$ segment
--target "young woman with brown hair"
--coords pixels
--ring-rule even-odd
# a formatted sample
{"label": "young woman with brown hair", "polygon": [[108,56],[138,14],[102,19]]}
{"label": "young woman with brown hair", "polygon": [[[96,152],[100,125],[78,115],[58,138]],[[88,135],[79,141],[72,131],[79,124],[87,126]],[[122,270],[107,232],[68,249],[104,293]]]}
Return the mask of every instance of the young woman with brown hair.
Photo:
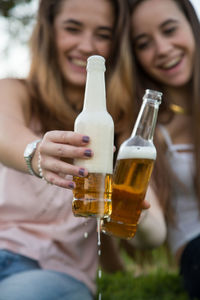
{"label": "young woman with brown hair", "polygon": [[[163,100],[159,112],[159,125],[156,131],[156,144],[158,155],[153,176],[153,183],[154,196],[149,196],[161,204],[166,220],[169,245],[180,266],[180,271],[186,288],[192,298],[196,297],[200,298],[200,287],[199,283],[200,273],[200,170],[200,103],[199,99],[200,91],[200,24],[193,7],[189,0],[129,0],[131,15],[131,42],[133,54],[133,82],[135,93],[133,98],[135,103],[139,102],[146,88],[156,89],[163,92]],[[151,230],[152,237],[159,233],[159,227],[156,231]],[[145,246],[145,239],[140,241]]]}
{"label": "young woman with brown hair", "polygon": [[[73,165],[70,159],[77,158],[83,158],[88,159],[94,154],[89,147],[89,136],[73,132],[73,126],[75,118],[82,108],[86,76],[86,62],[88,57],[94,54],[104,56],[107,62],[107,93],[108,107],[118,128],[116,132],[119,138],[123,132],[122,127],[117,125],[127,117],[132,105],[129,95],[131,88],[131,80],[129,75],[130,61],[126,48],[127,10],[126,3],[122,0],[41,0],[39,4],[38,16],[31,40],[31,64],[30,71],[26,79],[5,79],[0,81],[0,178],[1,183],[0,190],[1,195],[0,206],[0,300],[28,299],[32,300],[85,299],[92,299],[92,295],[95,291],[95,282],[97,261],[97,242],[96,223],[94,219],[75,218],[72,213],[71,202],[74,183],[68,175],[87,176],[87,170]],[[41,157],[40,167],[45,180],[41,180],[38,166],[39,150]],[[26,157],[27,165],[23,156],[25,147],[28,153]],[[89,235],[84,238],[85,231]],[[29,176],[28,171],[34,176]]]}

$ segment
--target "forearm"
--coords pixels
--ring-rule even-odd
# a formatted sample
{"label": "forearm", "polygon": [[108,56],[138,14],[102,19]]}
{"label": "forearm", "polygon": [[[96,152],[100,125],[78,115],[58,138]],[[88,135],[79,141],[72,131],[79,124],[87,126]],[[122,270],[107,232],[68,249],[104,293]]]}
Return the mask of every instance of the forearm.
{"label": "forearm", "polygon": [[0,162],[5,165],[23,172],[28,172],[26,164],[23,156],[24,150],[27,144],[35,140],[39,137],[32,131],[22,122],[16,119],[10,118],[7,116],[0,116]]}
{"label": "forearm", "polygon": [[25,86],[21,81],[14,79],[5,79],[0,81],[0,162],[9,167],[22,171],[27,172],[27,169],[23,155],[26,145],[32,141],[38,138],[36,134],[29,128],[31,114],[30,103],[30,99]]}
{"label": "forearm", "polygon": [[[23,172],[29,172],[24,157],[24,150],[28,144],[41,138],[31,130],[30,125],[35,117],[32,113],[30,96],[25,85],[19,80],[6,79],[4,80],[0,80],[0,163]],[[91,139],[87,136],[71,131],[52,130],[45,133],[42,137],[41,143],[37,144],[36,149],[32,146],[32,151],[27,157],[29,168],[31,163],[32,172],[38,175],[40,170],[40,177],[43,177],[46,181],[64,188],[74,188],[75,185],[70,176],[77,176],[82,177],[87,176],[88,170],[72,164],[74,158],[89,159],[93,156],[93,152],[88,145]],[[40,156],[40,165],[38,168],[38,159]]]}

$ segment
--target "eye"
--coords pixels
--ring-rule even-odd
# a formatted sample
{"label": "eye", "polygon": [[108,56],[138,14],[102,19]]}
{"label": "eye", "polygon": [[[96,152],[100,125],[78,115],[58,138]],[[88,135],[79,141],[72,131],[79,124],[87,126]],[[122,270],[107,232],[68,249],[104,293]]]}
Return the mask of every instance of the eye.
{"label": "eye", "polygon": [[107,40],[111,40],[112,38],[112,34],[109,32],[98,32],[97,35],[100,39]]}
{"label": "eye", "polygon": [[174,32],[175,34],[175,32],[177,29],[177,27],[173,26],[174,27],[169,27],[163,30],[164,34],[167,35],[172,35]]}
{"label": "eye", "polygon": [[101,39],[110,40],[112,39],[112,36],[108,34],[99,34],[99,36]]}
{"label": "eye", "polygon": [[77,33],[81,30],[79,28],[71,26],[68,26],[64,28],[64,30],[69,32],[72,33]]}
{"label": "eye", "polygon": [[142,41],[135,43],[135,46],[136,50],[143,50],[147,49],[150,45],[150,41]]}

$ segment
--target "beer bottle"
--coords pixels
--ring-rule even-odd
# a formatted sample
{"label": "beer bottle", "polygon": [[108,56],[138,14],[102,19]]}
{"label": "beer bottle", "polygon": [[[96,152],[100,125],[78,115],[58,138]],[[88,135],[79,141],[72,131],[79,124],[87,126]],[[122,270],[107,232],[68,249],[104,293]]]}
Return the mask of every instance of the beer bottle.
{"label": "beer bottle", "polygon": [[142,202],[144,199],[156,156],[156,149],[153,143],[153,138],[159,106],[161,102],[162,93],[151,90],[146,90],[140,110],[132,133],[130,138],[124,142],[122,144],[119,150],[113,177],[112,211],[111,216],[107,219],[102,219],[101,230],[105,233],[111,234],[123,238],[129,239],[134,236],[137,228],[137,224],[142,210]]}
{"label": "beer bottle", "polygon": [[75,159],[74,164],[87,169],[89,173],[87,177],[80,177],[74,176],[73,179],[76,184],[73,194],[72,210],[75,216],[80,216],[87,217],[91,216],[99,218],[102,217],[108,217],[111,213],[112,205],[111,201],[112,191],[113,156],[114,132],[114,125],[112,117],[108,112],[106,106],[105,79],[105,59],[101,56],[94,55],[89,57],[87,61],[87,75],[84,100],[83,110],[78,116],[75,121],[75,132],[88,135],[90,138],[90,143],[87,145],[93,150],[94,154],[92,158],[88,159]]}

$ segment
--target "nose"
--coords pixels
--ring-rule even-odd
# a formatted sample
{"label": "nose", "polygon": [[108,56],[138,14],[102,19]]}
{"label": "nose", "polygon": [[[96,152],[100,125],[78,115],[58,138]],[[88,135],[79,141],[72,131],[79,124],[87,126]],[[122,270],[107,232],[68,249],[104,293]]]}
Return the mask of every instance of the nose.
{"label": "nose", "polygon": [[168,54],[171,50],[172,49],[172,45],[169,39],[168,39],[164,37],[157,37],[155,41],[157,55],[164,55]]}
{"label": "nose", "polygon": [[92,35],[93,34],[87,33],[85,34],[83,34],[79,43],[79,46],[78,47],[81,52],[82,50],[82,53],[89,54],[94,52],[95,48],[95,44],[94,39]]}

